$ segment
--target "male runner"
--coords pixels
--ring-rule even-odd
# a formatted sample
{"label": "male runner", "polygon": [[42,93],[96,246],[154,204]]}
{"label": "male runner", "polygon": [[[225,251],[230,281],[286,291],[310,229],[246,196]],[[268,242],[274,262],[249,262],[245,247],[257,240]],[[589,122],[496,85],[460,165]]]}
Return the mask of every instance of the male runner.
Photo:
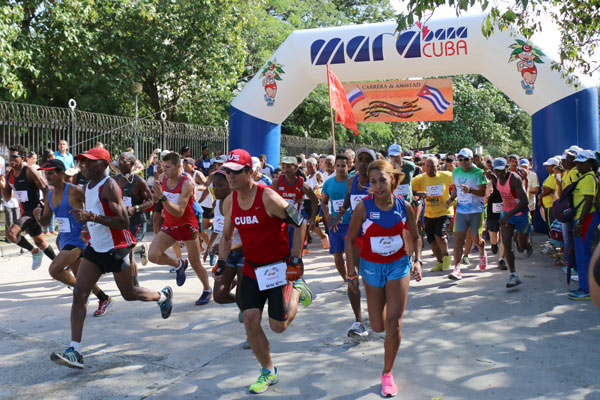
{"label": "male runner", "polygon": [[167,318],[171,315],[173,294],[171,288],[167,286],[159,292],[140,287],[134,287],[130,265],[131,249],[135,244],[135,240],[129,231],[129,219],[126,207],[121,197],[120,189],[116,182],[106,174],[106,169],[111,161],[110,154],[106,149],[95,147],[78,156],[78,161],[85,163],[87,176],[90,180],[85,191],[85,210],[75,208],[72,212],[76,221],[87,223],[87,228],[83,230],[82,236],[89,236],[90,243],[84,250],[78,271],[73,296],[73,302],[71,312],[71,345],[62,353],[54,352],[51,356],[51,360],[60,365],[81,369],[85,366],[81,352],[81,344],[84,322],[86,315],[86,301],[90,293],[102,274],[112,272],[120,293],[126,301],[157,301],[163,318]]}
{"label": "male runner", "polygon": [[[178,286],[182,286],[186,279],[185,271],[190,263],[201,282],[204,290],[200,298],[196,301],[196,305],[204,305],[209,303],[212,293],[207,274],[201,263],[200,256],[200,246],[197,239],[199,229],[198,220],[194,213],[193,207],[195,187],[189,175],[183,173],[179,155],[173,152],[163,156],[164,177],[161,182],[155,181],[153,185],[153,195],[155,200],[163,204],[165,217],[161,230],[152,241],[149,252],[149,258],[154,264],[169,265],[176,268],[176,281]],[[179,241],[183,241],[188,252],[189,261],[183,258],[177,260],[166,254],[166,250]]]}
{"label": "male runner", "polygon": [[504,247],[505,257],[510,273],[509,279],[506,285],[507,288],[514,288],[522,283],[516,273],[514,255],[512,247],[513,235],[516,228],[517,232],[517,238],[519,242],[519,246],[524,249],[529,248],[530,244],[528,242],[531,225],[530,215],[528,211],[528,198],[525,192],[522,180],[517,174],[509,170],[507,160],[500,157],[493,160],[493,166],[494,172],[488,171],[486,174],[492,181],[502,197],[503,205],[502,217],[500,222],[501,232],[501,239]]}
{"label": "male runner", "polygon": [[[129,152],[123,152],[118,159],[118,166],[120,173],[114,178],[122,191],[123,199],[129,216],[130,223],[129,230],[134,237],[139,245],[142,265],[146,265],[148,261],[148,249],[146,244],[141,243],[147,231],[147,224],[146,215],[144,211],[153,205],[152,194],[145,180],[140,175],[131,172],[137,159],[133,153]],[[137,266],[133,256],[136,252],[134,247],[132,250],[131,265],[134,285],[139,287]]]}
{"label": "male runner", "polygon": [[[9,163],[11,170],[6,173],[6,178],[2,193],[4,201],[8,202],[14,192],[21,210],[21,217],[8,229],[7,236],[8,240],[27,250],[32,253],[32,269],[36,269],[41,266],[43,254],[47,255],[52,261],[55,257],[54,249],[44,240],[41,227],[35,218],[33,212],[37,207],[41,208],[40,191],[46,194],[49,188],[35,169],[28,167],[24,160],[26,150],[22,145],[18,144],[9,147]],[[38,248],[33,247],[29,241],[23,236],[22,232],[29,234]]]}
{"label": "male runner", "polygon": [[[72,209],[83,209],[85,196],[84,191],[77,186],[70,183],[65,183],[65,164],[58,158],[49,161],[39,169],[45,171],[47,181],[52,188],[44,200],[44,209],[35,208],[34,215],[42,227],[49,227],[53,212],[55,214],[59,232],[58,241],[60,251],[50,265],[49,272],[52,277],[70,287],[75,287],[76,283],[75,276],[78,270],[81,255],[86,246],[80,237],[83,229],[83,223],[77,222],[73,216]],[[93,315],[97,317],[105,315],[107,311],[113,304],[113,299],[104,293],[98,286],[94,285],[92,291],[99,300],[99,306]]]}
{"label": "male runner", "polygon": [[[252,163],[250,155],[244,149],[235,149],[228,154],[228,162],[222,165],[233,193],[224,200],[223,211],[225,218],[223,233],[219,248],[219,260],[216,266],[224,266],[232,245],[233,229],[237,228],[241,239],[245,257],[240,293],[245,327],[251,347],[262,368],[260,377],[249,387],[251,393],[261,393],[267,390],[269,386],[278,382],[278,371],[271,359],[269,343],[261,326],[262,311],[268,299],[269,326],[274,333],[281,333],[286,330],[296,314],[299,301],[306,307],[312,302],[312,295],[302,278],[304,267],[300,258],[306,229],[306,223],[296,207],[288,203],[274,191],[264,185],[256,183],[252,178]],[[290,257],[290,251],[286,229],[287,223],[294,226],[294,241]]]}

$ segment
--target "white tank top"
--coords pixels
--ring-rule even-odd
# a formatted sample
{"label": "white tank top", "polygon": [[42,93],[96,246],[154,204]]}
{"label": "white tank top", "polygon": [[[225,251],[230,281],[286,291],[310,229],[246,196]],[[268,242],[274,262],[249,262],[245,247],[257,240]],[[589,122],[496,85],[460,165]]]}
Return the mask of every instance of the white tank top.
{"label": "white tank top", "polygon": [[[212,208],[213,206],[213,197],[211,192],[210,189],[212,186],[212,182],[211,185],[207,188],[208,194],[206,197],[200,204],[203,208]],[[203,191],[197,189],[196,194],[196,201],[198,201],[202,198]],[[193,180],[194,185],[197,186],[196,179],[197,174],[201,172],[199,171],[194,171]]]}
{"label": "white tank top", "polygon": [[[220,210],[220,200],[216,200],[214,207],[213,232],[218,234],[217,240],[220,240],[224,227],[225,217]],[[241,243],[241,239],[238,230],[234,227],[234,235],[232,243],[232,247],[238,247]]]}
{"label": "white tank top", "polygon": [[310,188],[314,190],[315,186],[318,184],[317,179],[317,172],[315,172],[312,177],[308,178],[308,176],[306,181]]}

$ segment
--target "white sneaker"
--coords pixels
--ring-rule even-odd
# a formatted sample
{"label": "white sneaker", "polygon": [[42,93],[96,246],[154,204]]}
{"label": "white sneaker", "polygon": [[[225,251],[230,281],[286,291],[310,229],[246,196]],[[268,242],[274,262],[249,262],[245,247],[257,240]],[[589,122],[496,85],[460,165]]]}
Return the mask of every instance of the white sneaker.
{"label": "white sneaker", "polygon": [[369,334],[366,327],[362,322],[357,321],[352,324],[352,325],[347,334],[350,337],[365,337],[369,335]]}
{"label": "white sneaker", "polygon": [[462,278],[462,274],[460,268],[456,267],[455,267],[452,272],[448,275],[448,278],[451,280],[461,280]]}

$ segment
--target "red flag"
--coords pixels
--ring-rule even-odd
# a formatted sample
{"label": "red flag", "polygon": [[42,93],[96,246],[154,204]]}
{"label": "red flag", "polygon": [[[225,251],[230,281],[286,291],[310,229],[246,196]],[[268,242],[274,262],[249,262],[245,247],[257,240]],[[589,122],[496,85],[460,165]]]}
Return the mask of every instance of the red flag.
{"label": "red flag", "polygon": [[336,111],[336,122],[342,122],[346,128],[353,130],[356,136],[358,136],[358,128],[352,109],[342,85],[342,84],[330,68],[328,64],[327,67],[329,95],[330,107]]}

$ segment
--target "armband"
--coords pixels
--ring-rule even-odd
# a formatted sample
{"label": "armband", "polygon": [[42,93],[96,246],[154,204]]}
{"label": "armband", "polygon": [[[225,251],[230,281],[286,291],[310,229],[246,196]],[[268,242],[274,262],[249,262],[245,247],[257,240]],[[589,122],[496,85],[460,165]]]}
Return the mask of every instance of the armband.
{"label": "armband", "polygon": [[283,220],[287,223],[290,223],[297,227],[301,226],[304,220],[303,216],[300,213],[297,209],[290,204],[285,208],[286,218]]}

